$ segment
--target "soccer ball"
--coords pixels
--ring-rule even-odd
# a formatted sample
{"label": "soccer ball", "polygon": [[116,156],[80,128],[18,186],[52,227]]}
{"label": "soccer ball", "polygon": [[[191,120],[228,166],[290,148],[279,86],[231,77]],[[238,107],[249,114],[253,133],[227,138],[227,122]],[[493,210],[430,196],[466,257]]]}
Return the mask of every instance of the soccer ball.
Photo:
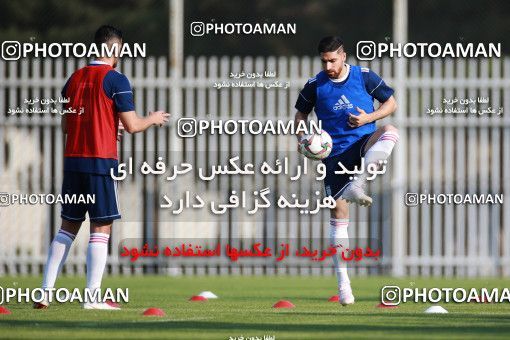
{"label": "soccer ball", "polygon": [[319,134],[304,135],[299,143],[300,152],[308,158],[315,160],[321,160],[329,156],[331,152],[333,145],[331,136],[325,131],[321,129],[321,133]]}

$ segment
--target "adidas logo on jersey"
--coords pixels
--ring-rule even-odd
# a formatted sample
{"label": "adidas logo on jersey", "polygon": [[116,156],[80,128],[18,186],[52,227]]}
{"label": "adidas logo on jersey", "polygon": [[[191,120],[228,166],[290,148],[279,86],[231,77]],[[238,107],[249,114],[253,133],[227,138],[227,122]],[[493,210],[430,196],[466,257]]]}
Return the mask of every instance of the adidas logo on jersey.
{"label": "adidas logo on jersey", "polygon": [[349,100],[344,96],[346,95],[342,95],[340,99],[338,101],[333,108],[333,110],[347,109],[351,109],[353,108],[353,104],[351,104]]}

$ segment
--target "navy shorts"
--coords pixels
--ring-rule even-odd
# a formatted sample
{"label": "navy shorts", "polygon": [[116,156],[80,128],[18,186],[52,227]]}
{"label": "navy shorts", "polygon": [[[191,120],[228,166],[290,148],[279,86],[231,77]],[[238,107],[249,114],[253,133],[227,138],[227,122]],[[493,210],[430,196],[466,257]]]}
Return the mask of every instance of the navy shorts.
{"label": "navy shorts", "polygon": [[347,170],[353,170],[355,166],[360,166],[362,157],[365,155],[364,148],[368,140],[374,133],[370,133],[365,135],[362,137],[341,154],[327,158],[323,162],[326,167],[326,175],[324,179],[325,193],[326,196],[331,196],[336,200],[340,197],[343,191],[349,183],[351,175],[349,174],[335,174],[335,171],[340,170],[340,167],[337,162],[341,162]]}
{"label": "navy shorts", "polygon": [[75,222],[84,221],[87,211],[91,222],[106,222],[121,218],[118,205],[117,184],[115,180],[109,175],[105,175],[86,173],[68,171],[64,171],[64,177],[62,187],[62,195],[81,195],[87,197],[87,195],[94,195],[95,203],[62,203],[61,217],[66,220]]}

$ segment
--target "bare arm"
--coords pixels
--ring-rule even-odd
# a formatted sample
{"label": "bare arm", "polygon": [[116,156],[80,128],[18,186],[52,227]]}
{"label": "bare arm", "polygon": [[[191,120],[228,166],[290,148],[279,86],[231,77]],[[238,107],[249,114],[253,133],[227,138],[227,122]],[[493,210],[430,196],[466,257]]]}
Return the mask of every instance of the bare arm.
{"label": "bare arm", "polygon": [[[306,124],[308,118],[308,114],[297,111],[295,115],[295,126],[298,126],[300,121],[305,121]],[[304,132],[300,131],[296,136],[299,142],[302,137],[304,134]]]}
{"label": "bare arm", "polygon": [[132,134],[143,131],[154,125],[162,125],[167,122],[168,122],[170,114],[163,111],[150,112],[148,116],[144,117],[139,117],[135,111],[130,111],[126,112],[121,112],[119,115],[124,128],[127,132]]}
{"label": "bare arm", "polygon": [[392,95],[375,111],[371,114],[372,121],[374,121],[382,119],[388,116],[394,112],[396,112],[395,111],[397,107],[396,101],[393,95]]}
{"label": "bare arm", "polygon": [[367,114],[363,109],[357,108],[359,115],[350,114],[349,119],[349,125],[352,127],[358,127],[384,118],[390,115],[396,110],[397,106],[395,98],[392,96],[383,103],[380,106],[377,110],[369,114]]}

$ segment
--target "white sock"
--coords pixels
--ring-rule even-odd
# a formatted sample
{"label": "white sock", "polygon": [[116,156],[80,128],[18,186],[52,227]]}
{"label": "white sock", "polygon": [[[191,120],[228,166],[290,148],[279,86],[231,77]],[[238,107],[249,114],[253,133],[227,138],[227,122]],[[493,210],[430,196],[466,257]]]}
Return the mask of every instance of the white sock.
{"label": "white sock", "polygon": [[333,257],[334,264],[337,277],[338,284],[339,290],[342,285],[350,284],[349,276],[348,276],[346,263],[341,261],[341,254],[343,250],[349,248],[349,240],[347,231],[349,219],[337,219],[331,218],[330,221],[329,238],[330,244],[337,247],[337,255]]}
{"label": "white sock", "polygon": [[87,256],[86,260],[87,266],[87,286],[90,290],[94,290],[100,288],[103,274],[106,264],[108,252],[108,248],[109,234],[101,233],[91,233],[90,236],[87,252]]}
{"label": "white sock", "polygon": [[[364,157],[365,169],[367,169],[367,165],[375,163],[380,167],[381,165],[380,161],[386,161],[389,157],[395,145],[399,138],[398,131],[389,131],[382,134],[374,145],[368,149]],[[370,175],[366,171],[358,177],[354,182],[356,184],[362,188],[366,183],[366,178]]]}
{"label": "white sock", "polygon": [[42,288],[54,288],[55,282],[57,277],[60,272],[62,267],[66,260],[69,251],[76,236],[73,234],[64,230],[60,229],[56,236],[54,238],[50,246],[47,260],[46,265],[44,270]]}

